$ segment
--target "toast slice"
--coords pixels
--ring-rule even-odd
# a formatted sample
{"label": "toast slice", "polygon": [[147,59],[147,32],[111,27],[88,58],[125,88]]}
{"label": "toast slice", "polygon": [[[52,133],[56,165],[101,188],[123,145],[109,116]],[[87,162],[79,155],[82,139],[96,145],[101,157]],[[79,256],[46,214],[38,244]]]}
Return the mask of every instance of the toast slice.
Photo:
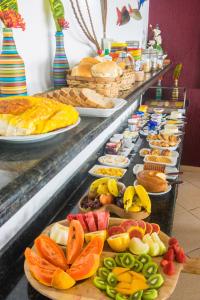
{"label": "toast slice", "polygon": [[97,108],[101,108],[105,109],[112,108],[114,107],[114,103],[109,98],[105,98],[105,97],[97,93],[93,90],[85,88],[84,88],[80,91],[80,95],[81,97],[84,101],[86,106],[85,107]]}
{"label": "toast slice", "polygon": [[82,98],[78,89],[74,88],[71,88],[69,92],[70,97],[73,99],[74,105],[74,106],[79,107],[84,107],[84,103]]}

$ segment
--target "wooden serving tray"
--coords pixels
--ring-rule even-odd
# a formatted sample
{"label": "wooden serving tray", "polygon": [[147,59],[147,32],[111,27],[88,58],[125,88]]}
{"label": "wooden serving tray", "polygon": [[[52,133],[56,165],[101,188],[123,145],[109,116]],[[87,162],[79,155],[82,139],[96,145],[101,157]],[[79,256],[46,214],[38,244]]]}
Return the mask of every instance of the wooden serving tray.
{"label": "wooden serving tray", "polygon": [[96,212],[94,211],[106,211],[111,213],[123,219],[128,219],[141,220],[145,219],[151,214],[146,211],[136,212],[131,212],[129,211],[127,212],[123,209],[114,204],[108,204],[104,205],[100,208],[95,210],[85,209],[84,210],[81,206],[81,203],[86,195],[88,194],[86,193],[80,200],[78,203],[79,211],[83,213],[86,213],[90,211]]}
{"label": "wooden serving tray", "polygon": [[[43,295],[50,299],[57,300],[107,300],[111,298],[109,298],[97,288],[92,284],[92,278],[83,281],[78,283],[73,287],[67,290],[58,290],[41,284],[36,280],[32,276],[29,269],[28,265],[25,260],[24,269],[27,279],[33,288]],[[156,300],[164,300],[168,299],[173,292],[177,284],[181,271],[196,274],[200,274],[200,258],[192,259],[188,258],[185,264],[175,263],[176,273],[172,276],[168,276],[163,273],[161,267],[159,267],[159,271],[163,276],[165,280],[163,286],[159,290],[159,295]],[[105,257],[114,256],[116,253],[110,251],[108,245],[103,252],[101,257],[102,261]],[[109,226],[118,225],[125,220],[117,218],[110,218]],[[159,233],[160,237],[165,244],[168,244],[169,237],[162,232]],[[45,229],[43,233],[48,235],[53,224]],[[161,257],[157,257],[152,260],[159,264]],[[59,222],[63,225],[68,225],[67,219],[63,221]]]}

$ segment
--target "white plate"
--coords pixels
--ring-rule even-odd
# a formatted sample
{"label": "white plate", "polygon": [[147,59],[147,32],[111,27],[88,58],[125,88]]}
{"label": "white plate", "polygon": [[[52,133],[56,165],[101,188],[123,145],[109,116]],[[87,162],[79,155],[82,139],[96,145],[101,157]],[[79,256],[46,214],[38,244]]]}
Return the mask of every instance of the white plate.
{"label": "white plate", "polygon": [[[168,147],[163,147],[152,145],[152,144],[149,140],[149,145],[151,148],[163,150],[169,150],[173,151],[177,149],[178,148],[181,141],[181,139],[177,144],[176,146]],[[159,140],[154,140],[157,141]]]}
{"label": "white plate", "polygon": [[[96,177],[100,178],[107,177],[113,178],[120,179],[124,176],[127,170],[122,168],[120,168],[123,172],[123,175],[121,176],[112,176],[104,175],[96,174],[95,172],[98,168],[102,168],[107,169],[112,167],[99,165],[95,165],[89,170],[89,174]],[[111,168],[115,169],[119,169],[115,167],[114,167]]]}
{"label": "white plate", "polygon": [[81,119],[79,118],[76,124],[69,126],[53,131],[43,134],[34,135],[22,136],[0,136],[0,141],[5,141],[15,143],[31,143],[35,142],[44,141],[53,137],[59,134],[64,133],[72,129],[78,125],[80,123]]}
{"label": "white plate", "polygon": [[[182,136],[183,134],[184,133],[180,130],[177,131],[179,132],[171,133],[171,135],[179,136]],[[159,133],[162,134],[167,134],[167,135],[169,134],[164,131],[166,130],[160,130]]]}
{"label": "white plate", "polygon": [[[176,151],[172,151],[172,155],[170,156],[166,156],[168,157],[171,158],[169,157],[178,158],[179,157],[179,153]],[[141,157],[145,157],[146,156],[142,154],[142,150],[152,150],[149,148],[144,148],[140,149],[139,153]],[[146,155],[148,155],[147,153]]]}
{"label": "white plate", "polygon": [[[157,193],[147,192],[149,195],[159,196],[169,193],[172,187],[171,185],[168,185],[168,189],[164,192]],[[137,180],[134,181],[134,186],[138,185]]]}
{"label": "white plate", "polygon": [[115,107],[113,108],[108,109],[94,108],[90,108],[76,107],[81,117],[82,116],[99,117],[108,117],[110,116],[118,110],[122,108],[127,102],[126,100],[118,98],[114,99],[112,99],[115,104]]}
{"label": "white plate", "polygon": [[178,121],[182,119],[185,119],[186,117],[182,115],[181,117],[175,118],[170,117],[172,116],[167,116],[166,119],[169,120],[178,120]]}
{"label": "white plate", "polygon": [[[136,176],[141,170],[142,172],[144,168],[144,164],[136,164],[133,168],[133,172]],[[167,173],[178,172],[178,169],[175,167],[171,167],[167,166],[165,169],[166,174]],[[172,179],[173,180],[177,178],[179,176],[177,175],[173,175],[175,176],[171,175],[172,176],[166,175],[167,180],[168,179]]]}
{"label": "white plate", "polygon": [[[130,161],[127,157],[119,155],[104,155],[106,156],[102,156],[98,158],[99,163],[103,164],[101,165],[109,166],[113,167],[126,168],[129,166],[130,162]],[[126,163],[112,162],[106,161],[107,158],[108,160],[110,159],[108,158],[116,160],[121,158],[119,157],[121,157],[125,158],[127,162]]]}
{"label": "white plate", "polygon": [[161,164],[167,166],[175,166],[177,162],[177,158],[170,157],[164,156],[157,156],[155,157],[168,158],[171,160],[171,163],[158,162],[150,161],[148,159],[149,156],[155,156],[153,155],[146,155],[144,158],[144,162],[149,163],[157,164]]}

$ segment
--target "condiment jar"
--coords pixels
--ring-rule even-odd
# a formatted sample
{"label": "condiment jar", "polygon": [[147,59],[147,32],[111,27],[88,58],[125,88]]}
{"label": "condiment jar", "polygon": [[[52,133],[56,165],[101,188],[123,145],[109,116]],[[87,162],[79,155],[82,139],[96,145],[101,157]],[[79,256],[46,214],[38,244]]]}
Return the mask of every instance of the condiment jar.
{"label": "condiment jar", "polygon": [[149,49],[144,49],[142,52],[142,62],[143,70],[145,73],[149,73],[151,70],[151,62],[150,53]]}
{"label": "condiment jar", "polygon": [[150,53],[151,53],[151,60],[152,66],[152,70],[155,71],[157,70],[157,65],[158,53],[156,49],[152,49]]}

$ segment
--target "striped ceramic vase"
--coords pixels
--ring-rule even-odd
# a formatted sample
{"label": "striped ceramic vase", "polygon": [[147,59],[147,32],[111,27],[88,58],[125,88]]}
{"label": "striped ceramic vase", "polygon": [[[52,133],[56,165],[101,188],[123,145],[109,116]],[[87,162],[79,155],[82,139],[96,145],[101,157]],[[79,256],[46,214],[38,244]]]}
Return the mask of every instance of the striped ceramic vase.
{"label": "striped ceramic vase", "polygon": [[66,77],[67,73],[68,68],[69,70],[69,64],[66,55],[64,47],[64,37],[63,32],[61,32],[57,31],[55,37],[56,35],[56,52],[53,64],[53,75],[54,87],[56,88],[60,88],[67,85]]}
{"label": "striped ceramic vase", "polygon": [[25,68],[24,62],[18,53],[16,47],[15,42],[13,38],[13,33],[12,29],[8,28],[3,28],[3,44],[2,51],[0,55],[0,97],[14,96],[21,95],[27,95]]}

